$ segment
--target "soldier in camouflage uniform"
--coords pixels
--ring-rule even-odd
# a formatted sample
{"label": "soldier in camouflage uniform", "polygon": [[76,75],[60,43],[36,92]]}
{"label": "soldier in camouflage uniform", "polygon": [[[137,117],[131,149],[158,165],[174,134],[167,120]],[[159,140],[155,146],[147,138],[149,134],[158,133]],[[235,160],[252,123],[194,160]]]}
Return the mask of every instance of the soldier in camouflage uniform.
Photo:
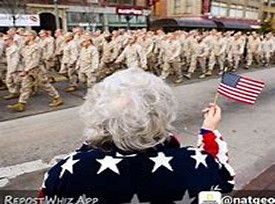
{"label": "soldier in camouflage uniform", "polygon": [[36,84],[50,95],[52,99],[51,103],[49,104],[52,108],[63,104],[63,101],[59,95],[56,89],[50,84],[45,68],[41,64],[41,50],[38,44],[35,40],[37,35],[35,31],[30,30],[25,32],[26,40],[26,45],[22,48],[23,64],[23,71],[21,72],[22,80],[19,100],[16,104],[7,106],[8,108],[14,111],[20,112],[25,110],[25,106],[32,92],[32,87]]}
{"label": "soldier in camouflage uniform", "polygon": [[260,44],[261,42],[259,37],[257,33],[253,32],[248,38],[247,47],[247,63],[245,68],[248,69],[252,65],[254,58],[258,65],[259,64],[261,63],[260,58],[260,52],[259,54]]}
{"label": "soldier in camouflage uniform", "polygon": [[208,55],[209,49],[204,40],[203,41],[203,36],[197,36],[196,39],[196,44],[194,44],[195,50],[194,54],[191,56],[195,58],[195,60],[192,59],[191,64],[192,62],[192,66],[188,69],[188,73],[183,76],[187,78],[187,79],[191,79],[191,77],[194,72],[197,68],[198,67],[197,64],[199,64],[201,69],[201,76],[200,74],[199,78],[205,78],[206,68],[206,59]]}
{"label": "soldier in camouflage uniform", "polygon": [[3,38],[3,33],[0,33],[0,90],[4,90],[7,89],[7,88],[4,82],[6,70],[6,67],[4,65],[5,60],[4,57],[5,44]]}
{"label": "soldier in camouflage uniform", "polygon": [[103,78],[108,75],[112,74],[116,69],[114,62],[118,56],[119,54],[120,48],[115,40],[112,40],[112,35],[108,33],[104,33],[104,38],[102,42],[102,47],[103,47],[100,61],[99,70],[99,78]]}
{"label": "soldier in camouflage uniform", "polygon": [[162,79],[166,79],[172,71],[176,74],[176,78],[174,82],[175,83],[180,83],[183,81],[183,77],[181,67],[181,44],[176,35],[170,34],[168,37],[168,39],[165,44],[162,45],[165,47],[162,47],[162,54],[164,62],[163,68],[161,76]]}
{"label": "soldier in camouflage uniform", "polygon": [[270,63],[273,50],[273,46],[274,46],[273,44],[272,37],[270,33],[267,33],[260,45],[260,48],[261,56],[264,66],[268,66]]}
{"label": "soldier in camouflage uniform", "polygon": [[73,33],[69,32],[65,34],[65,43],[63,48],[63,52],[61,68],[59,72],[61,74],[69,78],[69,86],[66,90],[66,92],[72,92],[77,90],[77,81],[78,79],[76,69],[76,64],[78,57],[79,54],[77,42],[73,40],[75,38],[74,37]]}
{"label": "soldier in camouflage uniform", "polygon": [[39,33],[40,38],[39,45],[41,49],[42,55],[42,62],[46,70],[51,81],[55,81],[54,78],[54,69],[53,71],[54,65],[54,48],[55,50],[54,39],[50,36],[48,36],[48,34],[46,30],[41,30]]}
{"label": "soldier in camouflage uniform", "polygon": [[211,43],[212,44],[211,48],[211,52],[210,54],[208,72],[207,70],[206,76],[211,76],[215,65],[217,62],[219,65],[219,75],[221,75],[223,73],[224,69],[225,57],[226,43],[225,43],[221,33],[216,33],[215,38],[213,35]]}
{"label": "soldier in camouflage uniform", "polygon": [[126,64],[128,68],[141,68],[145,70],[147,69],[147,65],[146,56],[142,49],[142,47],[136,42],[137,38],[134,36],[130,36],[128,37],[129,43],[122,52],[116,60],[115,63],[118,64],[124,61],[126,61]]}
{"label": "soldier in camouflage uniform", "polygon": [[20,80],[21,77],[19,75],[22,70],[22,68],[20,52],[19,46],[14,42],[13,38],[7,35],[3,37],[6,47],[6,51],[7,69],[6,78],[5,82],[8,88],[9,94],[3,97],[6,101],[7,100],[20,97],[19,96]]}
{"label": "soldier in camouflage uniform", "polygon": [[241,33],[240,34],[239,32],[235,34],[233,39],[231,43],[229,59],[230,66],[232,70],[230,70],[234,72],[238,69],[240,61],[244,51],[244,42],[242,38]]}
{"label": "soldier in camouflage uniform", "polygon": [[96,77],[99,65],[99,54],[97,49],[93,44],[93,40],[89,37],[85,37],[82,42],[81,44],[82,46],[77,63],[77,65],[78,75],[81,82],[85,82],[87,83],[87,87],[90,88],[94,85],[96,81]]}
{"label": "soldier in camouflage uniform", "polygon": [[63,54],[63,49],[65,41],[64,38],[63,31],[61,29],[57,29],[54,34],[56,39],[55,40],[55,55],[54,53],[55,61],[55,70],[59,72],[61,67],[61,63]]}

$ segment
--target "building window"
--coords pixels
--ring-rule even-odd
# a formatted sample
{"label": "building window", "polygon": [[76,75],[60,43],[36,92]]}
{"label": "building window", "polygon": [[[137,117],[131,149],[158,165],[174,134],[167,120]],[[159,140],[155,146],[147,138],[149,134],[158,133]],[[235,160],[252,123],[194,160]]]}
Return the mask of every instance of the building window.
{"label": "building window", "polygon": [[108,0],[109,4],[119,4],[119,0],[109,0],[109,2]]}
{"label": "building window", "polygon": [[120,19],[118,15],[114,14],[109,14],[108,17],[108,21],[111,23],[115,23],[120,22]]}
{"label": "building window", "polygon": [[134,0],[121,0],[121,4],[124,5],[134,5]]}
{"label": "building window", "polygon": [[139,24],[143,24],[146,23],[146,17],[144,16],[137,16],[136,18],[136,22]]}
{"label": "building window", "polygon": [[86,13],[82,12],[84,13],[76,12],[69,12],[67,13],[68,23],[93,23],[100,22],[100,19],[98,14],[96,13]]}
{"label": "building window", "polygon": [[233,18],[243,18],[243,13],[244,7],[242,6],[231,5],[230,7],[229,16]]}
{"label": "building window", "polygon": [[247,8],[246,10],[245,17],[246,19],[250,19],[257,20],[259,15],[259,13],[257,9],[258,8]]}
{"label": "building window", "polygon": [[223,3],[216,2],[212,2],[211,5],[211,15],[217,17],[226,17],[227,15],[227,4]]}
{"label": "building window", "polygon": [[180,14],[181,12],[181,0],[174,0],[174,4],[173,11],[174,14]]}
{"label": "building window", "polygon": [[186,13],[193,13],[193,2],[195,1],[191,0],[186,0]]}

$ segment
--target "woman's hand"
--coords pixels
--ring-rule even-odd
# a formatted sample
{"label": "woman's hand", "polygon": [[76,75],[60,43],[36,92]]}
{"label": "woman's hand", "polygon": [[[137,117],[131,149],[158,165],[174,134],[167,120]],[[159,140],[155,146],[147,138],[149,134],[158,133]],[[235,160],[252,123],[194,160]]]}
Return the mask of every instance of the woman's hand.
{"label": "woman's hand", "polygon": [[204,114],[204,120],[202,126],[202,128],[208,130],[212,131],[216,130],[218,126],[221,119],[221,111],[220,107],[214,104],[210,104],[208,108],[206,108],[202,111]]}

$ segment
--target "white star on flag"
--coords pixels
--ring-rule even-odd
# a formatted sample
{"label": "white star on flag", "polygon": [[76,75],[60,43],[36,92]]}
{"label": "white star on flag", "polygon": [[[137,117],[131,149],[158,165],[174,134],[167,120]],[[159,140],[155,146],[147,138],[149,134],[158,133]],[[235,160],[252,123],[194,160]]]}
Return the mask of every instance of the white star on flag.
{"label": "white star on flag", "polygon": [[116,152],[116,157],[136,157],[138,155],[136,154],[122,155],[123,154],[117,153]]}
{"label": "white star on flag", "polygon": [[195,197],[191,198],[190,197],[188,190],[186,190],[183,196],[182,200],[178,201],[174,201],[175,204],[191,204],[195,199]]}
{"label": "white star on flag", "polygon": [[197,169],[201,163],[206,167],[207,167],[206,160],[207,155],[202,154],[200,150],[196,149],[194,149],[195,153],[196,154],[191,156],[191,157],[196,160],[196,164],[195,169]]}
{"label": "white star on flag", "polygon": [[210,191],[221,191],[222,189],[218,186],[220,185],[216,185],[216,187],[214,184],[212,187],[211,185]]}
{"label": "white star on flag", "polygon": [[73,165],[79,161],[80,160],[73,160],[73,156],[72,156],[70,157],[69,157],[65,163],[61,166],[62,170],[60,174],[60,178],[59,176],[60,179],[64,174],[66,170],[70,172],[72,175],[73,173]]}
{"label": "white star on flag", "polygon": [[46,185],[46,181],[49,175],[47,171],[44,175],[43,183],[41,187],[41,188],[45,189],[46,187],[45,183]]}
{"label": "white star on flag", "polygon": [[153,167],[152,173],[156,171],[159,167],[163,166],[170,170],[170,171],[174,171],[173,170],[170,164],[169,165],[169,161],[170,161],[174,158],[172,157],[166,157],[164,153],[160,152],[159,152],[157,157],[151,158],[149,159],[151,160],[155,163],[154,168]]}
{"label": "white star on flag", "polygon": [[143,203],[140,202],[138,198],[137,194],[134,194],[134,195],[131,201],[129,201],[131,202],[126,204],[151,204],[149,202]]}
{"label": "white star on flag", "polygon": [[118,174],[120,174],[118,168],[117,169],[117,164],[122,160],[124,159],[122,159],[114,158],[110,156],[106,156],[102,159],[96,159],[101,165],[100,169],[98,170],[97,174],[99,174],[104,171],[104,170],[109,169]]}

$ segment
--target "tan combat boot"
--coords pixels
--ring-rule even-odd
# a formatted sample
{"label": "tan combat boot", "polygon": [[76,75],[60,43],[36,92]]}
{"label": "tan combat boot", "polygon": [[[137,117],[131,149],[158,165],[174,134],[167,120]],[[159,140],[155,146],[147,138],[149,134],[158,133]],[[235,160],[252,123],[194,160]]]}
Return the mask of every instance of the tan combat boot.
{"label": "tan combat boot", "polygon": [[175,84],[179,84],[179,83],[183,82],[183,78],[181,77],[177,78],[174,82]]}
{"label": "tan combat boot", "polygon": [[59,106],[63,104],[63,99],[60,97],[58,98],[53,99],[51,103],[48,105],[51,107],[55,107]]}
{"label": "tan combat boot", "polygon": [[207,76],[212,76],[212,70],[208,70],[205,74]]}
{"label": "tan combat boot", "polygon": [[23,103],[19,103],[21,102],[17,103],[13,105],[8,105],[7,108],[13,111],[20,112],[25,111],[25,104]]}
{"label": "tan combat boot", "polygon": [[189,73],[182,75],[189,80],[190,78],[191,80],[191,77],[192,73],[190,71]]}
{"label": "tan combat boot", "polygon": [[205,73],[201,73],[203,74],[199,75],[199,79],[204,79],[206,77]]}
{"label": "tan combat boot", "polygon": [[64,91],[67,92],[73,92],[77,90],[77,87],[76,86],[72,86],[68,88]]}
{"label": "tan combat boot", "polygon": [[5,96],[3,96],[3,99],[8,100],[16,98],[20,97],[19,96],[19,94],[17,93],[11,93]]}

